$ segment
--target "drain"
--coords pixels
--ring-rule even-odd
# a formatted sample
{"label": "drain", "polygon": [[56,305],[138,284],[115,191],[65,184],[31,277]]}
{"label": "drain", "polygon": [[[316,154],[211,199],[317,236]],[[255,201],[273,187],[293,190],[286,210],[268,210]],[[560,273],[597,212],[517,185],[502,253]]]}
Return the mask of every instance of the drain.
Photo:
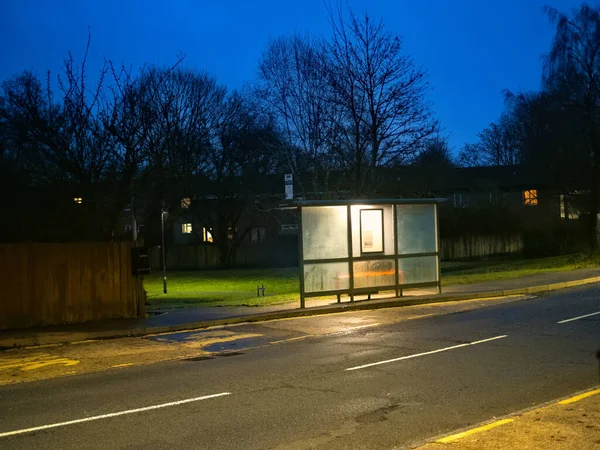
{"label": "drain", "polygon": [[227,352],[219,353],[218,356],[225,357],[235,356],[239,355],[243,355],[245,353],[241,352],[237,352],[233,351],[235,352]]}
{"label": "drain", "polygon": [[215,357],[213,356],[198,356],[196,357],[186,358],[185,361],[201,361],[215,359]]}

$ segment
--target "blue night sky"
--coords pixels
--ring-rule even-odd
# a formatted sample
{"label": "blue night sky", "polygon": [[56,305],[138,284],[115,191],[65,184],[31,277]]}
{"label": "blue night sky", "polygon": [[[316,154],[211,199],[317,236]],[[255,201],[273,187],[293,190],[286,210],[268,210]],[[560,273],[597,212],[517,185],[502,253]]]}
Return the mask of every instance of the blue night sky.
{"label": "blue night sky", "polygon": [[[0,5],[0,29],[4,35],[0,42],[0,81],[27,68],[43,76],[48,69],[60,74],[62,61],[70,49],[78,61],[84,52],[89,26],[93,35],[88,70],[98,69],[105,58],[135,68],[145,64],[171,64],[180,52],[186,55],[185,65],[205,70],[231,88],[238,88],[255,78],[258,59],[269,37],[296,32],[327,36],[330,32],[323,0],[222,0],[218,1],[190,0],[159,1],[155,0],[1,0]],[[348,0],[348,4],[358,13],[367,11],[375,18],[383,18],[387,29],[403,37],[406,52],[427,70],[434,90],[431,97],[437,116],[456,151],[466,142],[474,141],[478,132],[499,115],[503,108],[502,90],[523,91],[538,89],[541,77],[541,57],[549,47],[554,30],[541,10],[546,2],[564,12],[579,6],[580,0],[506,0],[493,2],[485,0],[369,0]]]}

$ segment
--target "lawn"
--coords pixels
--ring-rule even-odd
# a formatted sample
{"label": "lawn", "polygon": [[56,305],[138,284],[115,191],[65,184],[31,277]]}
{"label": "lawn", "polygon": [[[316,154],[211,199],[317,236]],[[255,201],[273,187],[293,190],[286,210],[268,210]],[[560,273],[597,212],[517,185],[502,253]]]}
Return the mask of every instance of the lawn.
{"label": "lawn", "polygon": [[[163,294],[162,272],[156,271],[145,277],[144,285],[147,291],[151,310],[166,308],[182,308],[196,306],[262,306],[299,301],[298,268],[285,268],[283,269],[248,269],[168,272],[168,294]],[[495,258],[482,261],[456,262],[442,262],[442,284],[446,286],[516,278],[536,273],[572,270],[600,265],[600,258],[594,258],[581,254],[533,259]],[[265,285],[265,296],[257,297],[256,287]]]}
{"label": "lawn", "polygon": [[[167,272],[168,286],[168,294],[163,294],[163,283],[162,272],[156,271],[145,277],[144,285],[147,292],[151,308],[179,308],[193,306],[260,306],[285,303],[299,300],[299,281],[297,268],[286,268],[282,269],[242,269],[198,271],[183,271]],[[265,296],[257,297],[257,286],[265,286]]]}
{"label": "lawn", "polygon": [[505,258],[494,258],[482,261],[456,262],[442,262],[442,285],[446,286],[462,284],[469,284],[483,282],[517,278],[538,273],[574,270],[598,266],[600,265],[600,256],[591,257],[587,254],[573,254],[553,257],[529,259]]}

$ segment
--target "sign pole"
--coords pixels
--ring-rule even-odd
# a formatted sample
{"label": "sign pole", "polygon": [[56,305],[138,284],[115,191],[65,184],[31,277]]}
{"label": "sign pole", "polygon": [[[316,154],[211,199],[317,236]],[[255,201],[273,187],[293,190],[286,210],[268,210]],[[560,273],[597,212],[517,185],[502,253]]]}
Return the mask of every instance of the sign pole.
{"label": "sign pole", "polygon": [[163,290],[164,294],[167,294],[167,285],[166,264],[165,241],[165,225],[164,221],[165,211],[161,207],[161,235],[162,240],[161,244],[163,269]]}

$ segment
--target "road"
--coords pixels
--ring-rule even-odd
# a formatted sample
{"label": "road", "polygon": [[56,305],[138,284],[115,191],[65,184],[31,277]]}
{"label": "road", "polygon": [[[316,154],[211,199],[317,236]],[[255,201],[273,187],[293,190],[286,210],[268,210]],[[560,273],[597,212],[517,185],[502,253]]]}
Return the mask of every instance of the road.
{"label": "road", "polygon": [[20,449],[96,448],[151,449],[176,448],[292,448],[403,448],[433,437],[598,385],[598,367],[594,352],[600,347],[600,287],[596,286],[554,292],[534,298],[441,315],[360,328],[344,333],[289,341],[280,345],[270,345],[214,358],[164,362],[110,371],[0,387],[0,447]]}

